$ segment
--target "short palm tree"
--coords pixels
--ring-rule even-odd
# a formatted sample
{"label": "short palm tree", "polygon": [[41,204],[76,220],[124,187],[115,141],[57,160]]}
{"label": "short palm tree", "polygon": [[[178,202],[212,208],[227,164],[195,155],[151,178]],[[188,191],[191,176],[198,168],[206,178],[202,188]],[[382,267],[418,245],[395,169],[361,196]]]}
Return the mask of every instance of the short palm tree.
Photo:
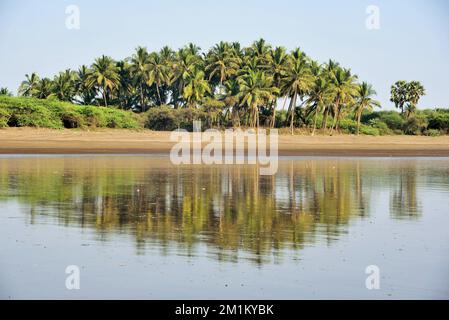
{"label": "short palm tree", "polygon": [[0,96],[12,96],[12,93],[7,89],[9,88],[3,87],[1,88],[0,89]]}
{"label": "short palm tree", "polygon": [[35,96],[35,91],[39,83],[40,78],[37,74],[33,72],[31,75],[26,74],[26,80],[24,80],[21,84],[19,88],[19,95],[26,96]]}
{"label": "short palm tree", "polygon": [[41,99],[45,99],[50,97],[53,96],[54,85],[51,79],[47,78],[42,78],[39,82],[36,88],[36,92],[35,94],[37,98]]}
{"label": "short palm tree", "polygon": [[77,94],[76,95],[79,103],[86,105],[92,104],[94,102],[96,95],[95,87],[90,85],[89,84],[89,78],[92,72],[86,65],[82,65],[78,70],[75,75],[74,83]]}
{"label": "short palm tree", "polygon": [[372,87],[371,85],[363,81],[357,88],[355,101],[354,108],[355,113],[357,122],[357,136],[360,132],[360,127],[361,117],[364,111],[367,110],[372,111],[374,107],[381,107],[380,103],[372,98],[372,96],[376,95],[376,91]]}
{"label": "short palm tree", "polygon": [[63,101],[71,102],[73,99],[76,93],[74,82],[74,75],[71,70],[67,69],[54,77],[53,82],[53,91],[52,89],[54,95],[58,100]]}

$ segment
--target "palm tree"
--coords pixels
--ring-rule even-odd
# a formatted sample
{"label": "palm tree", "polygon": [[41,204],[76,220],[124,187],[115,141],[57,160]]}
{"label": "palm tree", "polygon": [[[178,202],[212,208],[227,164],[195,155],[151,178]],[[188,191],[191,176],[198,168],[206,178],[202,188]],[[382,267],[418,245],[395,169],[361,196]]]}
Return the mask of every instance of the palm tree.
{"label": "palm tree", "polygon": [[174,60],[172,66],[171,78],[169,82],[172,87],[172,96],[174,107],[178,108],[179,104],[179,100],[182,96],[186,85],[186,79],[194,77],[194,74],[196,71],[201,69],[202,63],[201,57],[196,54],[192,54],[195,48],[182,48],[177,52]]}
{"label": "palm tree", "polygon": [[406,85],[407,95],[407,100],[409,103],[407,107],[407,118],[409,118],[415,111],[418,103],[421,97],[425,95],[425,90],[422,84],[418,81],[411,81]]}
{"label": "palm tree", "polygon": [[324,75],[318,73],[316,78],[315,83],[312,89],[309,93],[305,103],[308,109],[308,114],[314,114],[314,118],[312,136],[315,134],[317,123],[318,114],[324,110],[329,102],[329,98],[330,94],[329,89],[329,83]]}
{"label": "palm tree", "polygon": [[60,101],[64,101],[71,102],[73,98],[76,93],[74,82],[74,76],[71,70],[68,69],[60,73],[54,77],[53,84],[53,93]]}
{"label": "palm tree", "polygon": [[0,96],[12,96],[12,93],[7,89],[9,88],[3,87],[1,88],[0,89]]}
{"label": "palm tree", "polygon": [[394,103],[396,108],[400,109],[402,115],[404,112],[404,107],[406,103],[408,100],[408,93],[407,82],[403,80],[400,80],[395,83],[391,88],[391,96],[390,101]]}
{"label": "palm tree", "polygon": [[39,81],[40,80],[38,75],[34,72],[30,75],[26,74],[26,80],[24,80],[21,84],[19,88],[19,95],[26,96],[34,96],[35,94],[35,90],[38,85]]}
{"label": "palm tree", "polygon": [[140,99],[140,107],[142,112],[146,112],[146,105],[145,101],[146,93],[146,88],[148,80],[148,65],[149,55],[146,48],[142,47],[138,47],[133,55],[130,60],[131,66],[131,72],[136,86],[138,87]]}
{"label": "palm tree", "polygon": [[290,100],[289,112],[290,116],[290,121],[291,133],[293,136],[294,119],[296,108],[297,96],[301,99],[312,89],[314,82],[314,78],[311,73],[307,57],[304,52],[303,52],[298,48],[289,56],[286,73],[282,80],[281,91],[282,95],[288,96]]}
{"label": "palm tree", "polygon": [[252,127],[259,126],[259,107],[271,103],[273,99],[275,99],[276,95],[279,91],[279,89],[273,86],[273,79],[271,76],[267,76],[264,72],[251,70],[249,73],[239,78],[241,106],[246,106],[249,111],[249,125]]}
{"label": "palm tree", "polygon": [[95,87],[89,85],[89,78],[92,72],[85,64],[80,67],[75,75],[74,83],[77,95],[79,99],[78,102],[84,105],[89,105],[93,103],[95,99],[96,95]]}
{"label": "palm tree", "polygon": [[338,67],[334,72],[330,74],[330,89],[332,93],[333,97],[333,109],[334,121],[331,130],[331,135],[334,130],[339,130],[339,125],[343,111],[343,106],[349,106],[352,102],[357,90],[356,77],[352,75],[349,69],[345,69]]}
{"label": "palm tree", "polygon": [[205,75],[203,71],[196,69],[192,75],[188,75],[184,80],[186,85],[183,90],[183,97],[186,101],[188,106],[191,108],[196,108],[199,102],[201,102],[204,97],[206,93],[210,93],[211,91],[207,80],[204,79]]}
{"label": "palm tree", "polygon": [[234,53],[231,49],[230,45],[225,42],[221,42],[215,46],[207,53],[205,64],[206,62],[205,70],[208,75],[208,80],[218,85],[222,86],[224,81],[225,81],[230,77],[236,74],[236,73],[239,68],[238,58],[234,56]]}
{"label": "palm tree", "polygon": [[148,59],[148,71],[147,86],[151,86],[155,83],[157,94],[158,100],[158,104],[161,105],[166,101],[162,101],[161,94],[161,86],[164,84],[169,83],[170,79],[169,78],[169,67],[158,53],[151,53]]}
{"label": "palm tree", "polygon": [[47,78],[42,78],[39,82],[36,88],[35,95],[37,98],[42,99],[46,99],[53,95],[54,85],[51,79]]}
{"label": "palm tree", "polygon": [[221,96],[221,100],[223,100],[228,108],[227,113],[228,115],[231,110],[231,115],[233,126],[237,126],[240,127],[240,117],[239,113],[240,109],[240,88],[238,79],[233,78],[228,80],[224,84],[224,92]]}
{"label": "palm tree", "polygon": [[[282,80],[286,74],[286,70],[288,62],[288,55],[284,47],[277,47],[270,52],[269,59],[268,69],[270,74],[273,78],[273,85],[277,88],[282,88]],[[271,116],[270,127],[273,128],[275,124],[277,98],[279,98],[279,93],[277,93],[275,98],[271,106]]]}
{"label": "palm tree", "polygon": [[114,62],[112,58],[103,55],[102,57],[96,59],[92,67],[92,73],[89,74],[88,81],[88,86],[94,86],[98,88],[101,93],[103,100],[105,106],[108,106],[108,98],[112,93],[113,91],[117,89],[120,83],[120,77],[118,73],[118,69]]}
{"label": "palm tree", "polygon": [[372,111],[374,107],[381,107],[380,102],[373,100],[372,95],[376,95],[376,91],[372,87],[372,86],[365,82],[363,82],[357,87],[356,100],[354,105],[357,122],[357,135],[359,135],[360,129],[360,125],[361,117],[362,113],[366,110]]}

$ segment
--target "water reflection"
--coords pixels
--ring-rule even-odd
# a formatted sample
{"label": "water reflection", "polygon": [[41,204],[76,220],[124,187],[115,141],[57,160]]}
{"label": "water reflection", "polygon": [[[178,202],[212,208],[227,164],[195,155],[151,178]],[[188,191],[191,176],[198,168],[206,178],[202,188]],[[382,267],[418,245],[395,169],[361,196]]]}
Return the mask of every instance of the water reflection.
{"label": "water reflection", "polygon": [[[321,241],[329,244],[346,234],[351,221],[371,216],[371,206],[382,192],[389,193],[391,217],[397,219],[419,219],[422,213],[417,187],[427,183],[449,185],[448,161],[436,161],[437,166],[416,160],[363,160],[321,159],[281,160],[276,176],[260,176],[257,166],[171,166],[167,158],[141,157],[42,157],[37,158],[0,158],[0,202],[17,201],[31,225],[42,222],[95,230],[99,240],[109,241],[117,233],[133,235],[139,253],[144,253],[147,247],[156,246],[167,253],[175,245],[178,253],[193,256],[197,245],[206,244],[215,259],[237,261],[240,252],[248,253],[249,258],[260,264],[271,257],[279,256],[284,249],[296,250]],[[439,180],[430,182],[426,179],[429,169]]]}

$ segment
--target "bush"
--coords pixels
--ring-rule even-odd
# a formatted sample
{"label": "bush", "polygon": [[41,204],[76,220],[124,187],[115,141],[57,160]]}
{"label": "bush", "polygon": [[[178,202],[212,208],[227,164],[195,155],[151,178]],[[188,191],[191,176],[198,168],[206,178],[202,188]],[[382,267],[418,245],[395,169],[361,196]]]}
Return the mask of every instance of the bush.
{"label": "bush", "polygon": [[0,128],[8,127],[8,122],[10,118],[10,112],[7,110],[2,108],[0,104]]}
{"label": "bush", "polygon": [[439,136],[441,135],[441,131],[436,129],[428,129],[425,133],[426,136],[434,137]]}
{"label": "bush", "polygon": [[7,126],[12,126],[21,127],[25,126],[55,128],[81,128],[86,126],[93,127],[126,128],[140,128],[141,126],[138,121],[138,117],[134,113],[109,107],[82,106],[56,100],[52,99],[40,99],[21,97],[14,97],[0,96],[0,126],[5,126],[5,120]]}
{"label": "bush", "polygon": [[152,108],[147,112],[147,120],[144,127],[153,130],[159,130],[168,131],[175,130],[179,125],[178,116],[177,118],[174,112],[178,110],[173,109],[168,106],[162,106],[158,107]]}
{"label": "bush", "polygon": [[393,131],[398,130],[402,130],[404,124],[404,120],[402,116],[398,112],[394,111],[378,111],[380,112],[375,112],[368,114],[363,115],[362,118],[362,123],[367,124],[368,124],[373,120],[377,120],[386,124],[388,128],[392,130]]}
{"label": "bush", "polygon": [[381,120],[377,118],[378,119],[372,119],[369,121],[369,125],[370,127],[378,129],[380,135],[387,135],[392,134],[392,130],[390,129],[386,123]]}
{"label": "bush", "polygon": [[408,119],[407,119],[404,125],[403,130],[405,134],[412,135],[421,135],[427,128],[427,120],[421,117],[415,116]]}

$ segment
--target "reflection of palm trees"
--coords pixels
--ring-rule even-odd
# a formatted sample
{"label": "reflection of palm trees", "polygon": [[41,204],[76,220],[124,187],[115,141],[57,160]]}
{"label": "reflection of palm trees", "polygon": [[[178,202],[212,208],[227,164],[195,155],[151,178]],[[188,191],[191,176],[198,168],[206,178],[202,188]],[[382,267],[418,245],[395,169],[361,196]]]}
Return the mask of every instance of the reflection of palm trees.
{"label": "reflection of palm trees", "polygon": [[135,237],[138,249],[142,252],[148,242],[155,243],[165,252],[178,248],[183,254],[194,255],[196,244],[206,244],[210,249],[209,254],[219,259],[234,261],[242,254],[250,253],[255,262],[262,263],[271,256],[281,258],[284,249],[300,249],[322,237],[329,243],[347,231],[347,224],[355,217],[368,215],[369,201],[367,197],[374,187],[385,188],[385,184],[373,178],[384,174],[386,182],[392,177],[400,178],[399,189],[392,197],[392,213],[398,217],[416,216],[419,212],[416,190],[417,170],[412,166],[398,172],[395,166],[389,173],[382,165],[373,171],[372,166],[363,161],[316,160],[280,161],[277,176],[259,176],[257,166],[190,166],[172,167],[164,160],[136,157],[63,158],[0,160],[0,196],[4,199],[14,198],[31,208],[31,215],[38,221],[43,214],[61,224],[96,230],[100,239],[110,238],[117,233],[129,234]]}
{"label": "reflection of palm trees", "polygon": [[417,192],[417,174],[416,165],[412,163],[406,167],[401,167],[401,174],[397,176],[397,180],[398,186],[396,190],[392,193],[390,203],[390,209],[392,214],[394,218],[399,219],[404,219],[417,218],[421,216],[421,209],[418,201]]}

